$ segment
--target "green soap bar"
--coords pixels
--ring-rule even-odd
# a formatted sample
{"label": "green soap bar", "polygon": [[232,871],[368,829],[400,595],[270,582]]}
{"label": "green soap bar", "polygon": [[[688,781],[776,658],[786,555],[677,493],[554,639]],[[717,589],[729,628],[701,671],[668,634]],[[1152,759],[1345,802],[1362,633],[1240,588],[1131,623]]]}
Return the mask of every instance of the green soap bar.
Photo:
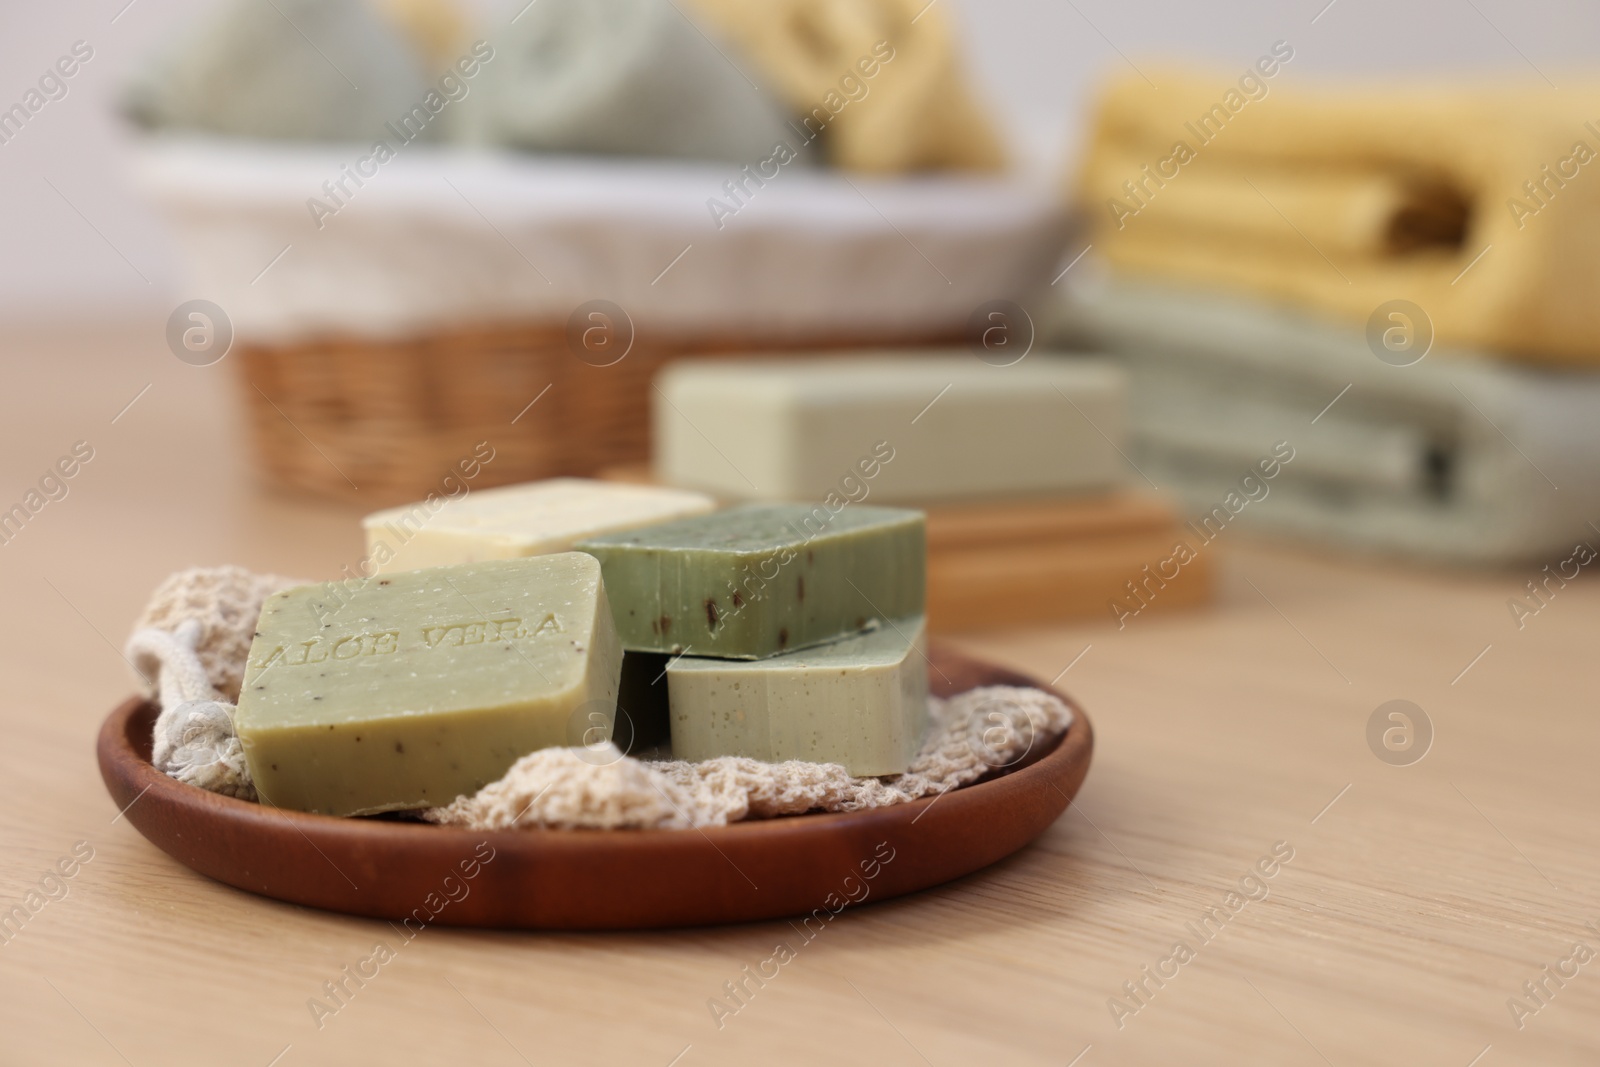
{"label": "green soap bar", "polygon": [[928,666],[925,658],[924,619],[920,617],[892,621],[878,630],[812,648],[754,662],[682,657],[667,667],[674,757],[694,761],[729,755],[775,762],[789,760],[842,764],[854,776],[903,774],[917,753],[927,725]]}
{"label": "green soap bar", "polygon": [[615,711],[621,653],[597,561],[579,552],[439,567],[369,579],[353,597],[329,600],[320,586],[304,586],[276,594],[265,601],[249,655],[235,720],[250,772],[264,804],[334,815],[353,815],[443,805],[500,778],[516,759],[539,748],[594,742],[596,725],[609,735]]}
{"label": "green soap bar", "polygon": [[914,616],[923,612],[926,552],[924,515],[919,511],[848,505],[833,513],[824,505],[757,504],[592,538],[575,547],[600,559],[624,648],[632,651],[677,652],[736,659],[758,659],[860,631],[870,620]]}

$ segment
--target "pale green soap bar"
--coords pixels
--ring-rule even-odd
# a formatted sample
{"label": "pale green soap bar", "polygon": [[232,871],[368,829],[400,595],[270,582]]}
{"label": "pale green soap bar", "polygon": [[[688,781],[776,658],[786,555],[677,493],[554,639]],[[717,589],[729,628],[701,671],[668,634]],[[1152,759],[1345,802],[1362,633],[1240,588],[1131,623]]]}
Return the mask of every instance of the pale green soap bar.
{"label": "pale green soap bar", "polygon": [[756,661],[680,657],[667,666],[673,755],[678,759],[698,761],[721,756],[742,756],[770,762],[790,760],[841,764],[854,776],[903,774],[917,753],[927,726],[928,679],[923,616],[890,621],[876,630],[825,645]]}
{"label": "pale green soap bar", "polygon": [[569,552],[521,559],[437,567],[367,580],[353,598],[330,602],[318,586],[304,586],[272,596],[265,602],[250,653],[236,719],[249,770],[264,804],[342,816],[443,805],[500,778],[516,759],[536,749],[594,741],[593,724],[613,722],[622,655],[598,564],[590,555]]}
{"label": "pale green soap bar", "polygon": [[1124,373],[1106,360],[1002,348],[980,353],[1007,365],[989,365],[971,353],[934,349],[917,356],[860,351],[845,358],[684,361],[667,366],[654,384],[653,453],[656,475],[665,484],[704,490],[726,499],[871,501],[876,504],[901,504],[1043,494],[1074,494],[1109,489],[1124,481]]}

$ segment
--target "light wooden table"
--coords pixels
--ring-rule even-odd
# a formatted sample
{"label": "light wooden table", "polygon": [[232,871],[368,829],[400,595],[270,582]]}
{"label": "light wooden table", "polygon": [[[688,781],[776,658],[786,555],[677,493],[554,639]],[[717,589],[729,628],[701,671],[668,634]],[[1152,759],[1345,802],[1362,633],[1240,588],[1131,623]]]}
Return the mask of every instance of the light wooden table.
{"label": "light wooden table", "polygon": [[[1600,592],[1585,574],[1518,632],[1506,606],[1525,574],[1466,576],[1324,558],[1234,539],[1221,545],[1221,598],[1214,610],[1143,616],[1117,632],[1108,621],[970,639],[969,647],[1048,679],[1058,674],[1094,717],[1099,752],[1080,799],[1036,845],[987,871],[918,896],[847,912],[719,1029],[707,1002],[794,932],[786,923],[629,935],[548,935],[427,929],[319,1030],[306,1001],[393,933],[387,924],[304,910],[218,886],[174,863],[118,817],[97,776],[92,743],[100,719],[133,685],[118,649],[149,588],[181,565],[229,562],[295,575],[328,576],[360,554],[354,509],[274,498],[250,485],[228,365],[197,370],[171,358],[154,323],[93,345],[11,341],[5,345],[0,510],[79,439],[92,443],[95,459],[0,552],[0,662],[7,684],[0,755],[0,910],[20,901],[78,841],[94,855],[0,952],[0,1063],[161,1064],[568,1063],[661,1066],[724,1063],[1020,1064],[1541,1065],[1600,1061],[1600,959],[1587,964],[1518,1028],[1506,1003],[1582,942],[1600,951],[1600,721],[1595,701]],[[1436,733],[1427,757],[1403,768],[1379,761],[1365,739],[1370,714],[1396,697],[1423,707]],[[1279,841],[1294,855],[1207,943],[1191,931]],[[1194,955],[1118,1025],[1107,1002],[1164,960],[1181,939]]]}

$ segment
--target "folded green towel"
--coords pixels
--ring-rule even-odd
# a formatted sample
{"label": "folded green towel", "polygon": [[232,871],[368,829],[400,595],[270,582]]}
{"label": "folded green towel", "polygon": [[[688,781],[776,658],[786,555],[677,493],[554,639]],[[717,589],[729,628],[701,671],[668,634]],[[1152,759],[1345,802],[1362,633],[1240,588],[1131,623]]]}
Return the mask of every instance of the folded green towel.
{"label": "folded green towel", "polygon": [[[1301,537],[1446,562],[1496,563],[1557,560],[1595,532],[1586,523],[1600,508],[1600,374],[1517,366],[1469,352],[1432,352],[1409,367],[1380,361],[1360,333],[1247,298],[1125,283],[1074,295],[1054,329],[1056,340],[1117,354],[1129,369],[1128,423],[1132,459],[1153,483],[1178,494],[1208,538],[1236,517]],[[1294,454],[1271,483],[1240,481],[1280,441]]]}

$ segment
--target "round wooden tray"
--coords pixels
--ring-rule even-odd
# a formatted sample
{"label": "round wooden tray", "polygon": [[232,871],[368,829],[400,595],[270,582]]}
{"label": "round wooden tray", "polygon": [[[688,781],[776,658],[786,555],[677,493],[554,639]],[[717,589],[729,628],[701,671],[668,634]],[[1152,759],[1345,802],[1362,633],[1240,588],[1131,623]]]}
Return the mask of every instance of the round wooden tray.
{"label": "round wooden tray", "polygon": [[[1073,709],[1075,719],[1065,736],[1040,743],[1014,764],[950,794],[901,805],[854,813],[804,815],[697,830],[617,831],[523,830],[480,832],[393,820],[337,818],[271,808],[199,790],[156,771],[149,761],[155,706],[137,697],[109,714],[98,737],[98,763],[112,799],[141,834],[186,866],[229,885],[293,903],[402,922],[409,931],[433,924],[554,929],[617,929],[698,925],[812,915],[820,922],[848,905],[899,896],[946,882],[991,864],[1031,842],[1063,812],[1087,774],[1093,746],[1091,725],[1080,709],[1060,693]],[[932,689],[945,697],[987,684],[1048,688],[1026,677],[936,644],[930,651]]]}

